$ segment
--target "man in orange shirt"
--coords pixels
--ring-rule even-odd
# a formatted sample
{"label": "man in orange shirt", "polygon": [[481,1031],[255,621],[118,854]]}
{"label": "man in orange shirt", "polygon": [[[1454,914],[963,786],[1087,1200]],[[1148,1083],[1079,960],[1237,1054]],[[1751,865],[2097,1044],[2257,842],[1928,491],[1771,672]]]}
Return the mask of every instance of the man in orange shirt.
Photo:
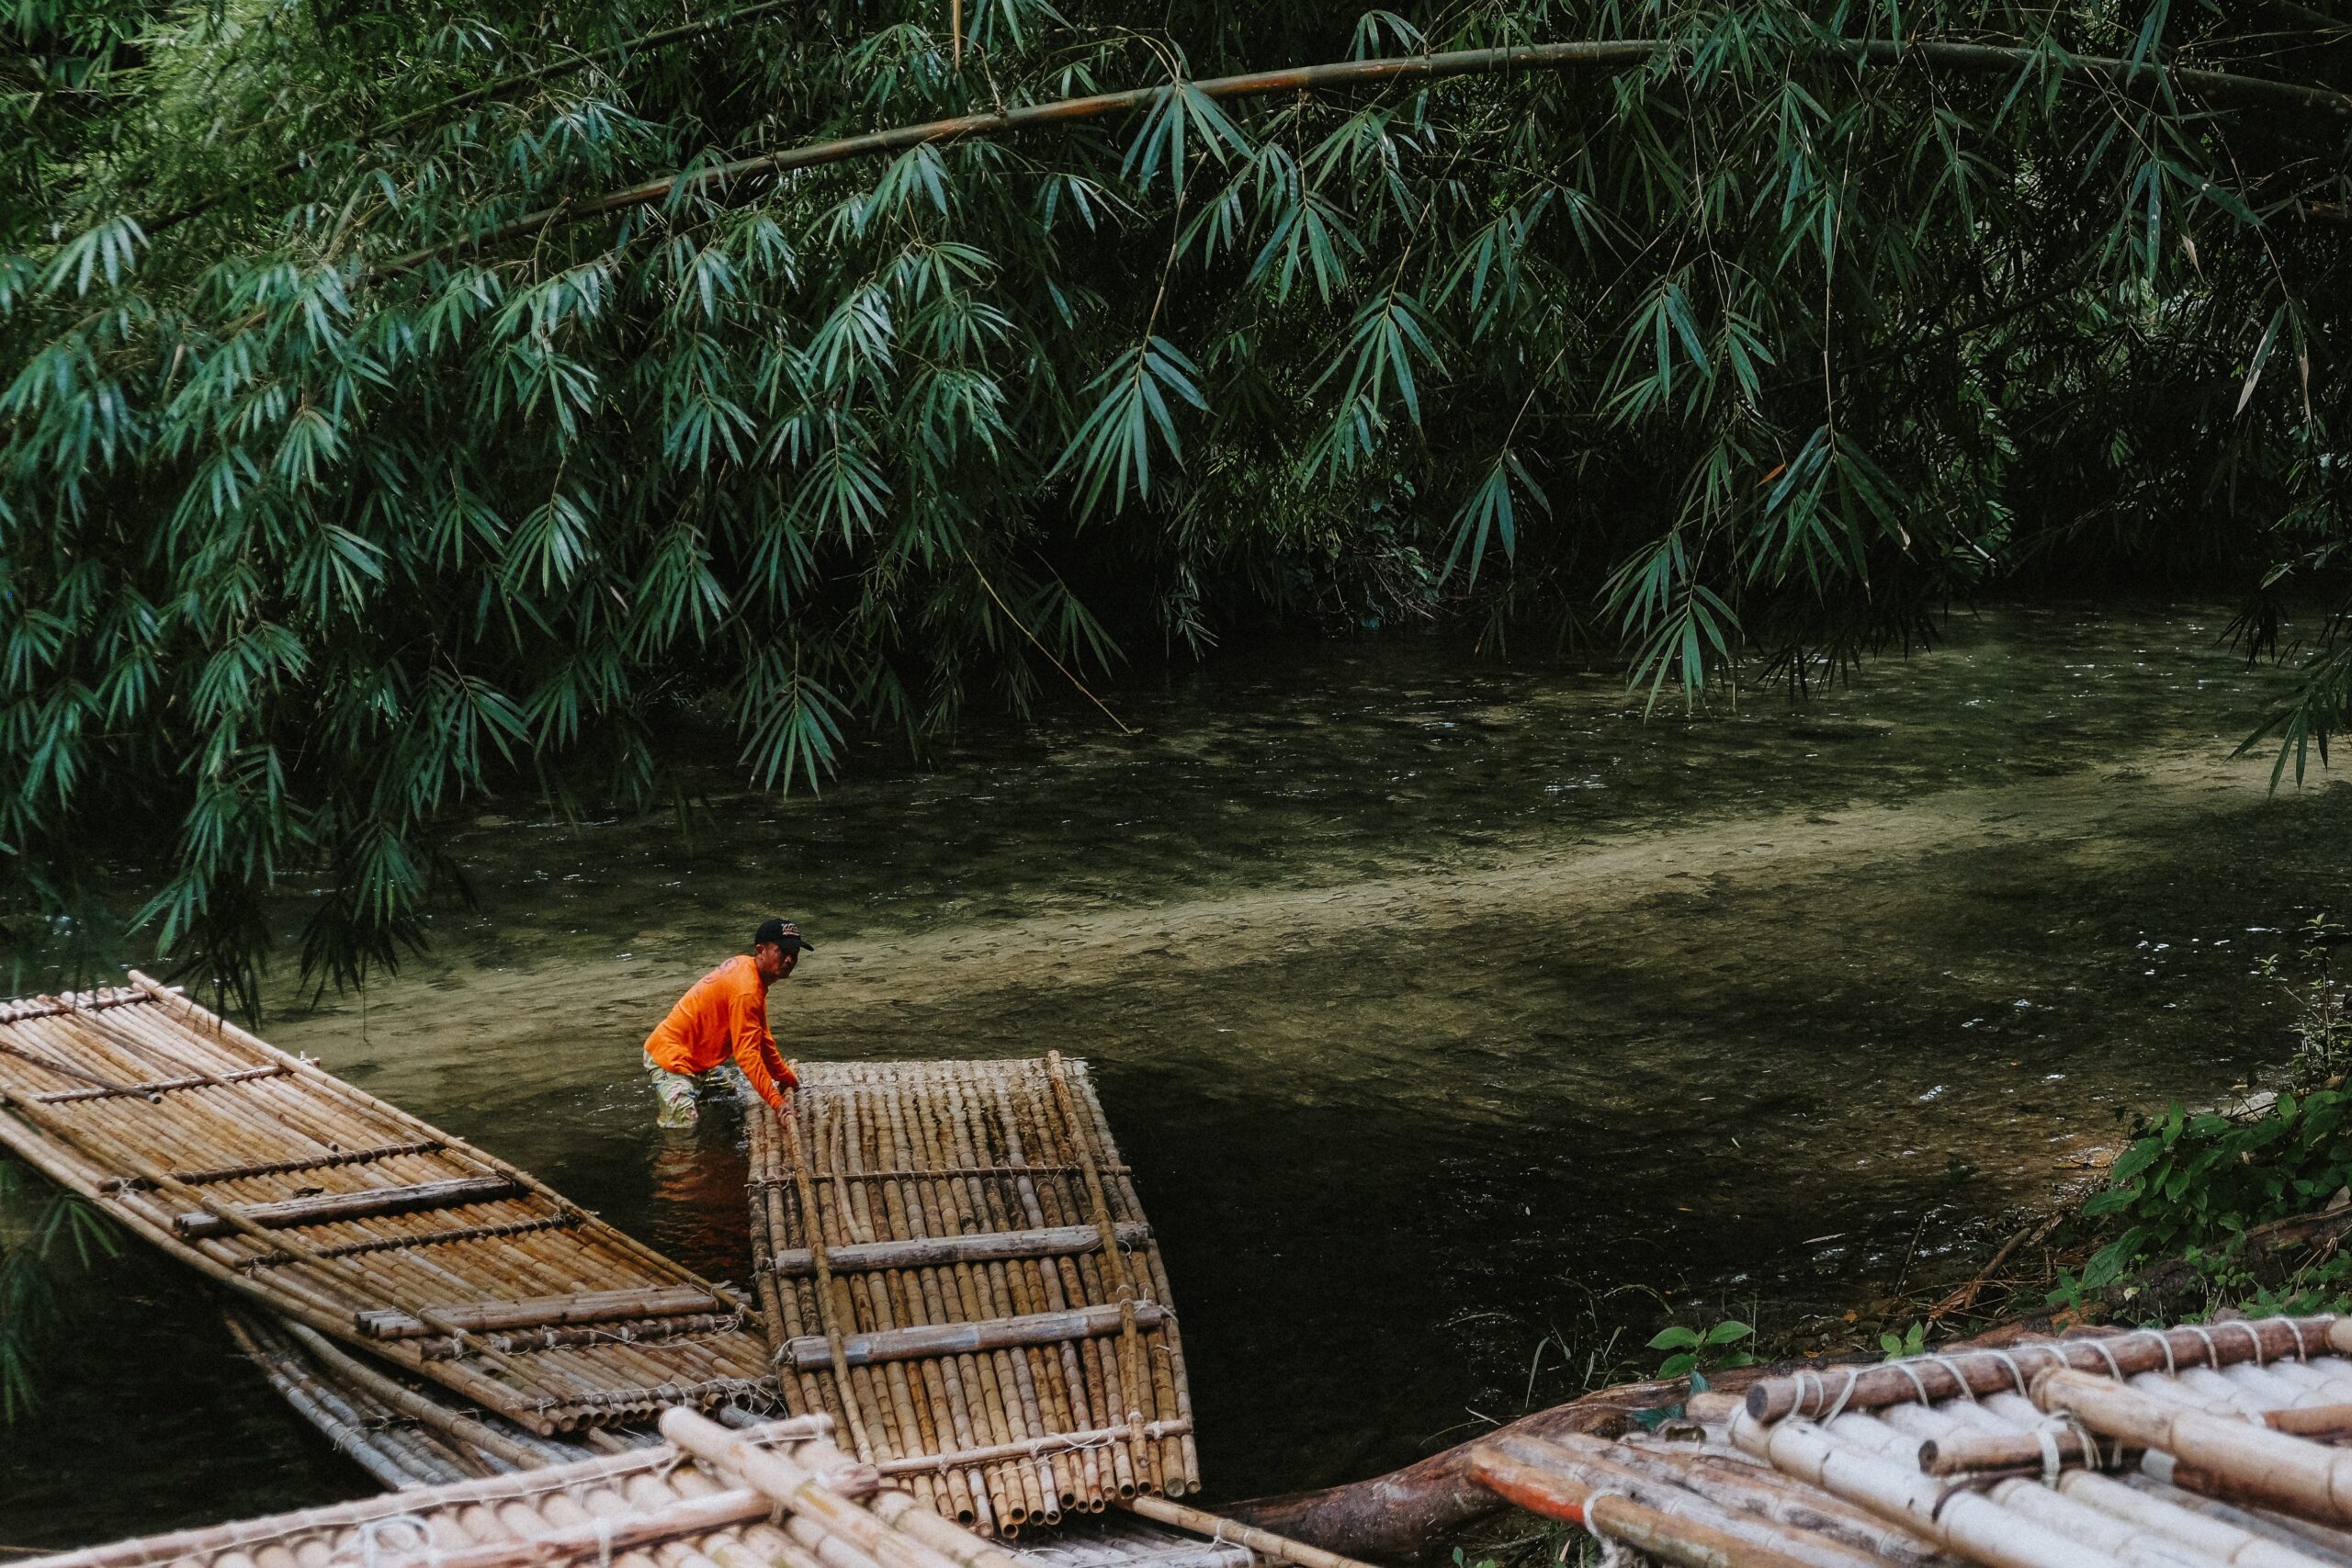
{"label": "man in orange shirt", "polygon": [[782,1089],[797,1087],[797,1076],[779,1054],[767,1021],[766,997],[770,985],[791,975],[802,950],[812,951],[792,922],[772,918],[756,928],[750,954],[732,957],[695,982],[647,1039],[642,1051],[659,1103],[658,1127],[688,1128],[696,1123],[695,1080],[732,1057],[753,1091],[780,1114],[786,1110]]}

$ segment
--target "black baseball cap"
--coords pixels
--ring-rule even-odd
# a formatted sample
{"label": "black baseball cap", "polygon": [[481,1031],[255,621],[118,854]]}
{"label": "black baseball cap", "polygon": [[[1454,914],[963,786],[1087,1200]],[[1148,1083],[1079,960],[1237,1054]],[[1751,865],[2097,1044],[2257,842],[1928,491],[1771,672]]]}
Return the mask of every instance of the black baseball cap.
{"label": "black baseball cap", "polygon": [[777,918],[771,918],[763,921],[755,931],[752,942],[753,948],[772,942],[788,953],[797,953],[803,950],[814,951],[813,945],[803,939],[793,922]]}

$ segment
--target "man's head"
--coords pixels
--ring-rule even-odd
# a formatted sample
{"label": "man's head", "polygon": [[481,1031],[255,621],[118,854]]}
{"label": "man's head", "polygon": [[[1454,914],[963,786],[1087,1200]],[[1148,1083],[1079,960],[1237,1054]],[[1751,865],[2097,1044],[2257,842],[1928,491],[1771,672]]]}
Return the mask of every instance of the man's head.
{"label": "man's head", "polygon": [[788,976],[796,966],[798,955],[803,950],[813,951],[813,946],[803,940],[793,922],[776,918],[770,918],[760,924],[752,937],[752,953],[761,975],[771,981]]}

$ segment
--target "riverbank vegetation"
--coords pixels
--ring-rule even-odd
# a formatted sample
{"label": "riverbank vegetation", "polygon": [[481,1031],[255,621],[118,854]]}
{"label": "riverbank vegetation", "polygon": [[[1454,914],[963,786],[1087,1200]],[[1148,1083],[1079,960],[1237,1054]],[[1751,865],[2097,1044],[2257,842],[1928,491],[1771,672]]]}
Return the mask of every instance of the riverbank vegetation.
{"label": "riverbank vegetation", "polygon": [[491,782],[573,803],[660,804],[680,727],[730,730],[755,781],[815,786],[865,727],[923,746],[969,712],[1093,685],[1128,659],[1198,653],[1256,626],[1445,625],[1483,650],[1597,649],[1656,700],[1693,700],[1743,677],[1796,688],[1933,636],[1939,615],[1988,587],[2187,580],[2239,595],[2245,649],[2307,661],[2301,692],[2255,727],[2294,773],[2342,718],[2352,665],[2340,628],[2344,288],[2350,74],[2339,25],[2301,5],[1494,1],[1441,8],[930,0],[650,11],[629,2],[373,7],[364,0],[33,0],[7,13],[0,140],[0,842],[9,906],[51,919],[145,887],[144,927],[179,964],[249,1003],[290,888],[305,970],[348,982],[422,940],[428,900],[455,887],[435,824]]}

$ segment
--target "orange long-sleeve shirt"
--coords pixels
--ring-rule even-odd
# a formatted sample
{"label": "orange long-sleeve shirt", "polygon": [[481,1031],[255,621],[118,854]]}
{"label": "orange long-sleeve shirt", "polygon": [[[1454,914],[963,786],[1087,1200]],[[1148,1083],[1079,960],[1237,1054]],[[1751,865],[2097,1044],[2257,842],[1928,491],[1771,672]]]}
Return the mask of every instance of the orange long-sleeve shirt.
{"label": "orange long-sleeve shirt", "polygon": [[646,1040],[643,1050],[655,1065],[670,1072],[695,1075],[715,1068],[731,1054],[755,1092],[771,1106],[781,1110],[780,1080],[783,1087],[797,1087],[797,1077],[780,1055],[765,1018],[768,984],[751,956],[736,955],[708,973],[692,987]]}

